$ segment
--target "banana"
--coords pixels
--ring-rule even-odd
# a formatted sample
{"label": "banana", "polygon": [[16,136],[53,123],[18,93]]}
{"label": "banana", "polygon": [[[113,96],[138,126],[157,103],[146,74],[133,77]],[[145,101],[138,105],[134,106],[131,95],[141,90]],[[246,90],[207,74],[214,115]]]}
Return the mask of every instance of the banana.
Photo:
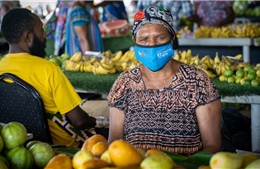
{"label": "banana", "polygon": [[75,53],[71,56],[70,61],[77,63],[78,63],[82,60],[82,56],[81,52],[77,52]]}
{"label": "banana", "polygon": [[93,65],[89,62],[85,62],[83,63],[84,67],[84,72],[92,72],[92,69]]}
{"label": "banana", "polygon": [[222,60],[226,65],[231,66],[233,65],[233,61],[229,60],[226,56],[222,56]]}
{"label": "banana", "polygon": [[110,60],[106,59],[102,58],[104,59],[101,59],[100,63],[102,67],[104,67],[106,69],[112,69],[114,67],[114,63]]}
{"label": "banana", "polygon": [[243,55],[242,54],[238,54],[233,57],[239,60],[243,58]]}
{"label": "banana", "polygon": [[94,63],[98,60],[97,59],[96,57],[91,57],[89,60],[89,62],[93,64]]}
{"label": "banana", "polygon": [[77,63],[75,63],[69,60],[65,60],[64,62],[65,66],[65,70],[74,71],[76,66],[77,66]]}
{"label": "banana", "polygon": [[119,60],[120,60],[121,56],[122,58],[123,52],[122,51],[118,51],[116,55],[112,58],[111,57],[111,61],[115,63],[116,62]]}
{"label": "banana", "polygon": [[218,53],[217,51],[214,59],[214,64],[218,63],[218,65],[221,61],[218,55]]}
{"label": "banana", "polygon": [[213,78],[217,77],[217,75],[208,70],[204,69],[202,69],[208,76],[209,78]]}

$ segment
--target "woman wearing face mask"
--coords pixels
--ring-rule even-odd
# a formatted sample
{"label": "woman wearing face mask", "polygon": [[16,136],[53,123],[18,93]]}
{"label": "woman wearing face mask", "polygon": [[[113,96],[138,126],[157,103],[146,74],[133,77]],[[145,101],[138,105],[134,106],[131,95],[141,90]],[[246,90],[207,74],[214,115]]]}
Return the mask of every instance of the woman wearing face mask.
{"label": "woman wearing face mask", "polygon": [[135,56],[142,64],[128,71],[121,73],[115,82],[108,96],[110,113],[109,143],[122,138],[136,147],[147,150],[155,148],[161,150],[184,155],[189,156],[199,151],[204,151],[212,153],[220,151],[221,147],[221,105],[219,93],[214,85],[206,74],[201,70],[172,59],[174,52],[172,48],[175,33],[171,25],[173,21],[172,16],[169,10],[154,6],[149,7],[136,13],[134,20],[132,32],[132,37],[136,44],[135,49]]}

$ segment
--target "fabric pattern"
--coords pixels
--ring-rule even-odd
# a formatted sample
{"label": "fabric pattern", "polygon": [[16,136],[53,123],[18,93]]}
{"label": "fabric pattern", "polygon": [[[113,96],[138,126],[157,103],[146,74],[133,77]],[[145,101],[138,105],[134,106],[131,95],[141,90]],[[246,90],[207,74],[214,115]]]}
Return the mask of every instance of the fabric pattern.
{"label": "fabric pattern", "polygon": [[185,155],[191,155],[202,149],[202,142],[195,111],[196,107],[202,105],[212,102],[220,98],[219,94],[215,86],[204,72],[194,67],[184,64],[183,63],[176,73],[168,87],[160,90],[152,89],[146,89],[141,75],[140,68],[138,67],[120,74],[118,78],[115,82],[108,96],[109,106],[111,107],[115,107],[123,111],[125,115],[124,130],[124,139],[133,145],[137,148],[148,149],[156,148],[162,150]]}
{"label": "fabric pattern", "polygon": [[202,21],[201,25],[210,26],[212,26],[219,22],[227,17],[227,15],[225,11],[225,8],[234,6],[233,5],[233,1],[228,0],[226,1],[208,1],[194,0],[194,2],[198,4],[197,14],[201,19],[202,17]]}
{"label": "fabric pattern", "polygon": [[134,21],[133,25],[132,32],[133,37],[135,37],[138,30],[145,24],[151,23],[154,24],[158,24],[165,27],[172,35],[174,38],[175,36],[175,31],[174,31],[172,26],[173,24],[173,19],[171,14],[169,10],[165,8],[156,6],[149,6],[142,11],[138,11],[134,17]]}
{"label": "fabric pattern", "polygon": [[[63,115],[79,105],[82,101],[78,94],[76,93],[74,88],[68,79],[62,71],[59,66],[49,61],[42,58],[30,55],[26,53],[18,53],[14,54],[8,54],[1,60],[0,69],[0,74],[9,72],[14,74],[33,86],[37,90],[41,96],[43,100],[46,112],[50,114],[55,114],[58,112]],[[65,145],[69,147],[78,147],[80,143],[75,140],[76,134],[72,132],[70,133],[66,132],[63,128],[53,121],[52,120],[48,120],[52,138],[54,144],[61,144]]]}
{"label": "fabric pattern", "polygon": [[71,55],[72,55],[77,52],[81,52],[83,53],[86,51],[81,51],[79,39],[74,29],[74,26],[78,26],[87,25],[88,29],[87,33],[88,39],[90,43],[90,47],[91,51],[93,51],[102,52],[104,49],[100,31],[98,25],[96,21],[87,10],[81,7],[77,6],[71,8],[69,8],[67,17],[66,28],[66,35],[67,33],[66,40],[65,52]]}

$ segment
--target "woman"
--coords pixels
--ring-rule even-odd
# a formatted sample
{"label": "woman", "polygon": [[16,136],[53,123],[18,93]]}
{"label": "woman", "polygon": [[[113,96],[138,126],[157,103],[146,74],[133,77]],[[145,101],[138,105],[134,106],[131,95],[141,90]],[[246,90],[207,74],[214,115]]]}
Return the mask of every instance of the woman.
{"label": "woman", "polygon": [[87,51],[93,51],[102,52],[103,50],[103,43],[98,25],[97,21],[96,21],[87,9],[87,5],[88,3],[92,3],[92,1],[86,1],[78,0],[80,1],[75,1],[69,9],[68,12],[66,24],[66,36],[65,53],[72,55],[77,52],[81,52],[83,54]]}
{"label": "woman", "polygon": [[124,139],[133,145],[137,148],[148,149],[154,148],[170,152],[189,156],[199,151],[204,151],[214,153],[220,150],[221,144],[221,106],[220,97],[216,88],[207,75],[201,70],[177,61],[173,59],[174,53],[172,45],[175,35],[172,25],[173,20],[170,11],[153,5],[141,11],[137,12],[135,16],[132,32],[132,37],[136,44],[135,49],[135,56],[142,64],[128,71],[123,72],[115,82],[108,96],[110,111],[109,142],[110,143],[118,139]]}

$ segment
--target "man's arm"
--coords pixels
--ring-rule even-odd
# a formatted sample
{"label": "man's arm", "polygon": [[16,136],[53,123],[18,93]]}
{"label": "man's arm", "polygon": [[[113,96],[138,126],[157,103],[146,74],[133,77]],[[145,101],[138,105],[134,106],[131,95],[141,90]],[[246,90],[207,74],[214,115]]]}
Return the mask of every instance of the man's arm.
{"label": "man's arm", "polygon": [[221,130],[222,110],[222,106],[220,100],[216,100],[216,101],[210,103],[203,106],[198,106],[196,109],[196,113],[198,121],[200,131],[202,139],[203,147],[202,151],[210,152],[211,153],[215,153],[221,150]]}
{"label": "man's arm", "polygon": [[66,114],[69,119],[71,123],[75,128],[79,130],[83,130],[91,128],[96,126],[96,119],[94,117],[90,116],[83,110],[78,106],[76,107],[67,113]]}
{"label": "man's arm", "polygon": [[86,51],[90,51],[91,49],[90,50],[90,45],[88,40],[87,37],[88,36],[87,33],[87,25],[85,26],[74,26],[75,31],[79,39],[80,43],[81,52],[84,53]]}
{"label": "man's arm", "polygon": [[110,107],[109,110],[109,136],[108,140],[109,144],[113,142],[114,140],[123,139],[124,127],[124,121],[125,115],[124,117],[124,112],[116,108],[112,107]]}

